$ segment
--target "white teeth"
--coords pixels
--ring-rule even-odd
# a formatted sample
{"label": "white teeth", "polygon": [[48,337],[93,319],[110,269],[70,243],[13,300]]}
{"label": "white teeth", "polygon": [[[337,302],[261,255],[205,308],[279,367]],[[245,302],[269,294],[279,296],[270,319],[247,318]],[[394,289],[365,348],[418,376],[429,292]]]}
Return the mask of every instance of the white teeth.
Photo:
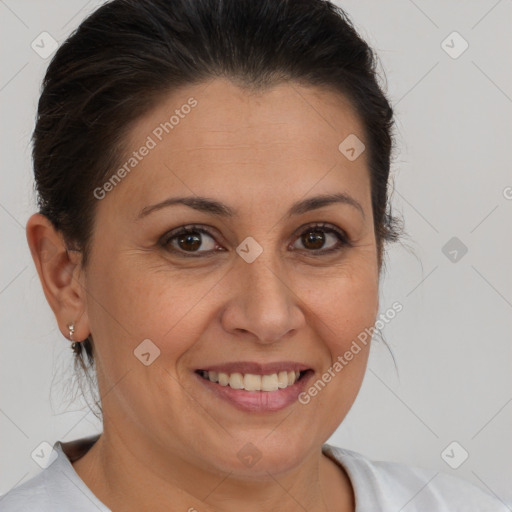
{"label": "white teeth", "polygon": [[294,384],[300,376],[300,371],[282,371],[267,375],[261,375],[234,373],[230,374],[222,372],[204,371],[200,374],[206,379],[216,383],[218,382],[221,386],[229,386],[234,389],[243,389],[247,391],[263,391],[267,392],[285,388]]}
{"label": "white teeth", "polygon": [[243,384],[244,382],[244,389],[248,391],[260,391],[261,389],[262,382],[261,381],[261,376],[252,374],[245,374]]}
{"label": "white teeth", "polygon": [[278,375],[274,373],[274,374],[262,376],[262,390],[265,391],[276,391],[278,388]]}
{"label": "white teeth", "polygon": [[230,375],[229,380],[229,386],[234,389],[243,389],[243,375],[239,373],[234,373]]}
{"label": "white teeth", "polygon": [[280,371],[278,375],[278,387],[281,388],[286,388],[288,385],[288,372],[284,371]]}

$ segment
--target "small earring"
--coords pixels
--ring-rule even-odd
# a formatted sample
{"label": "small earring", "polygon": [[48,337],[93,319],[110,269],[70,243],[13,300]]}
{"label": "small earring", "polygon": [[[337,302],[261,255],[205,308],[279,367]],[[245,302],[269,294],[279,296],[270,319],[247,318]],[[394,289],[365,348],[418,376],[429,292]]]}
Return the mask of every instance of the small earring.
{"label": "small earring", "polygon": [[71,323],[67,325],[67,326],[69,330],[69,338],[71,341],[75,341],[73,339],[73,335],[75,330],[75,326],[74,323]]}

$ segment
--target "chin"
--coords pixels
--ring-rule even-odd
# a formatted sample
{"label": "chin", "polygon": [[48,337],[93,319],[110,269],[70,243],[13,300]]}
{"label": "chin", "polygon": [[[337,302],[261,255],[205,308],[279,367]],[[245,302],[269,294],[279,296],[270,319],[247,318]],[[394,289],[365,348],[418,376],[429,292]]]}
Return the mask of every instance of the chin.
{"label": "chin", "polygon": [[[311,454],[311,438],[306,446],[304,440],[309,438],[304,434],[295,438],[285,435],[274,435],[272,439],[264,439],[270,433],[267,429],[262,435],[240,436],[238,440],[233,439],[229,446],[217,449],[219,453],[210,452],[209,463],[218,471],[230,473],[244,479],[268,479],[269,473],[275,476],[289,472],[301,464],[303,460]],[[318,449],[320,450],[322,444],[319,440]]]}

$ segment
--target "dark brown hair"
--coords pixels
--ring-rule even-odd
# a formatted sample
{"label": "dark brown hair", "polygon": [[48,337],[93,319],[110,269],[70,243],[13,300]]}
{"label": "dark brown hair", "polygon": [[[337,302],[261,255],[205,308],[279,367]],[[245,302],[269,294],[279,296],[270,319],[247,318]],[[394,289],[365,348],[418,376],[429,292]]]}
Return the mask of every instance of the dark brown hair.
{"label": "dark brown hair", "polygon": [[[391,214],[388,195],[388,182],[393,141],[392,136],[393,111],[378,83],[377,60],[373,51],[357,33],[344,11],[326,0],[113,0],[101,6],[84,21],[59,48],[48,67],[42,86],[33,138],[33,160],[39,212],[47,217],[62,234],[71,249],[82,251],[82,267],[86,268],[89,245],[94,226],[96,199],[92,190],[104,183],[121,162],[129,131],[137,120],[152,108],[167,94],[179,87],[199,83],[217,77],[225,77],[248,90],[261,90],[284,81],[328,88],[349,98],[364,125],[368,154],[373,214],[380,269],[384,242],[398,240],[400,223]],[[85,341],[76,344],[76,363],[87,373],[83,352],[87,355],[90,366],[94,363],[93,343],[90,335]]]}

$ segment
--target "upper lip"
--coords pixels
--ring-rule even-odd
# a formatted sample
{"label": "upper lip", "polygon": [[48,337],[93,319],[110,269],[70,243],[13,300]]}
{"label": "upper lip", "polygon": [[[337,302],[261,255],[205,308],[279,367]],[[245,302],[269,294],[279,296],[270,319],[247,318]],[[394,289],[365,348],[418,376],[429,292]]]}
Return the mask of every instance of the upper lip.
{"label": "upper lip", "polygon": [[282,361],[266,363],[262,363],[245,361],[241,361],[237,362],[229,362],[220,364],[203,366],[196,370],[220,372],[231,374],[235,373],[261,375],[267,375],[280,372],[281,371],[298,371],[300,372],[312,369],[308,366],[297,362],[289,361]]}

